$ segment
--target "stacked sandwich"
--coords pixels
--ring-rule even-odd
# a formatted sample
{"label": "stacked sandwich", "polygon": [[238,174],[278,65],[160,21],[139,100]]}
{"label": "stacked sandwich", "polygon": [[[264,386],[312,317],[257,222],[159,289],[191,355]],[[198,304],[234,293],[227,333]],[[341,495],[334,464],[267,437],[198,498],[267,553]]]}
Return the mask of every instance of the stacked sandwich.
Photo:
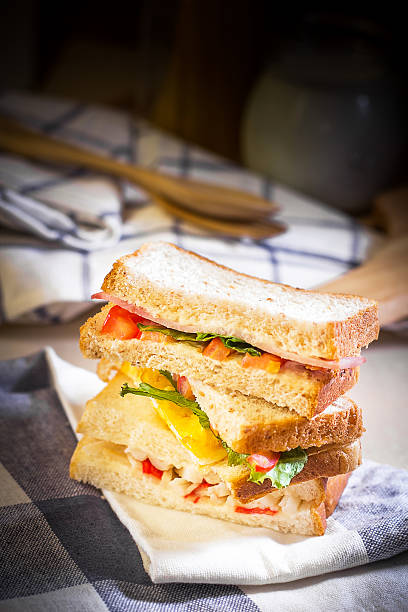
{"label": "stacked sandwich", "polygon": [[362,413],[358,406],[343,394],[357,382],[360,365],[364,362],[359,351],[378,336],[377,303],[359,297],[309,292],[243,275],[167,243],[152,243],[118,260],[106,277],[101,292],[92,296],[109,302],[81,328],[81,349],[86,357],[100,359],[99,374],[109,384],[88,404],[77,431],[83,434],[71,462],[71,477],[103,488],[123,492],[145,502],[241,523],[301,534],[324,534],[327,516],[333,511],[350,474],[361,462]]}

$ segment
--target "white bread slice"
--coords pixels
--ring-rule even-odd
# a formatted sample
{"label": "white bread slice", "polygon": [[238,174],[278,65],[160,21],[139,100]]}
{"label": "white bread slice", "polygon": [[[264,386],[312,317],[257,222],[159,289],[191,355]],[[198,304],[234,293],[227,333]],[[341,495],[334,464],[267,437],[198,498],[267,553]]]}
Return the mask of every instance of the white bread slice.
{"label": "white bread slice", "polygon": [[354,386],[358,380],[359,368],[336,370],[310,370],[302,366],[290,369],[283,368],[276,374],[261,369],[241,367],[243,355],[237,354],[231,355],[222,362],[203,355],[199,346],[166,338],[168,341],[161,343],[138,339],[118,340],[109,335],[101,334],[102,325],[111,306],[107,305],[96,315],[92,317],[81,327],[80,338],[80,347],[85,357],[94,359],[105,358],[117,364],[127,361],[138,366],[167,370],[175,374],[194,378],[206,384],[210,384],[224,391],[236,390],[246,395],[261,398],[296,412],[298,415],[310,418],[322,411],[339,397]]}
{"label": "white bread slice", "polygon": [[275,515],[257,514],[242,514],[235,511],[236,505],[227,498],[213,501],[209,498],[202,498],[196,503],[178,493],[168,482],[164,483],[150,474],[143,474],[140,467],[131,463],[122,446],[83,437],[77,446],[70,464],[70,477],[91,484],[97,487],[124,493],[146,503],[209,516],[245,525],[264,527],[286,533],[294,533],[308,535],[323,535],[326,527],[326,517],[334,508],[347,482],[347,476],[340,476],[328,479],[317,479],[308,483],[291,486],[286,489],[270,494],[270,502],[277,511]]}
{"label": "white bread slice", "polygon": [[326,294],[298,289],[241,274],[170,244],[162,242],[147,243],[133,254],[122,257],[114,263],[112,271],[105,278],[102,289],[107,293],[145,310],[151,317],[165,321],[169,327],[238,337],[255,346],[271,352],[270,346],[306,357],[316,357],[332,360],[359,354],[360,349],[378,337],[379,326],[376,302],[361,297],[336,294]]}
{"label": "white bread slice", "polygon": [[[312,419],[301,418],[292,412],[275,406],[267,402],[238,394],[232,395],[222,394],[213,388],[196,381],[192,381],[192,386],[200,405],[209,417],[211,424],[229,446],[238,452],[284,451],[300,446],[304,448],[333,444],[342,445],[351,443],[363,434],[362,413],[356,404],[348,398],[340,398],[330,407]],[[138,447],[143,440],[151,439],[153,447],[167,448],[175,438],[161,418],[157,414],[150,399],[128,394],[122,398],[120,392],[122,386],[126,381],[132,387],[134,383],[120,371],[101,392],[87,403],[87,408],[78,427],[79,432],[109,440],[121,444],[132,445],[133,439]],[[172,447],[167,454],[174,461],[176,453],[180,454],[180,460],[184,461],[189,455]]]}
{"label": "white bread slice", "polygon": [[265,451],[286,451],[300,446],[305,448],[330,444],[347,444],[359,438],[363,433],[362,411],[353,400],[345,396],[338,398],[323,411],[310,419],[300,417],[294,412],[258,398],[248,397],[238,392],[228,394],[194,379],[189,379],[194,394],[199,405],[207,414],[213,427],[232,449],[242,453],[250,453]]}
{"label": "white bread slice", "polygon": [[[95,398],[88,401],[85,411],[78,426],[77,431],[93,438],[122,445],[137,457],[148,457],[155,466],[173,466],[178,469],[194,467],[200,474],[198,482],[207,477],[209,470],[221,482],[225,483],[236,498],[248,501],[263,496],[272,489],[269,479],[262,485],[247,482],[249,471],[243,466],[228,467],[226,460],[202,467],[194,463],[192,456],[189,452],[176,438],[156,412],[151,401],[144,397],[128,395],[122,398],[119,394],[120,388],[124,382],[132,383],[125,375],[119,373]],[[342,473],[350,472],[361,463],[361,449],[360,440],[358,439],[346,444],[330,444],[320,448],[313,447],[307,450],[309,457],[305,467],[295,478],[295,482],[301,482],[321,477],[329,477]]]}

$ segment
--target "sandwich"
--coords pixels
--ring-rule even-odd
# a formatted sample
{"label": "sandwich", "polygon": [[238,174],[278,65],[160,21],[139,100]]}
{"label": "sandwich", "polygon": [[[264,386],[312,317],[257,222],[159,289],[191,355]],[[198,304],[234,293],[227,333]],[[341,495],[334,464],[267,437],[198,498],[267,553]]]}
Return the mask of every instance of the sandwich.
{"label": "sandwich", "polygon": [[377,303],[354,296],[330,295],[301,290],[243,275],[167,243],[151,243],[117,261],[104,281],[101,292],[92,296],[109,302],[81,328],[80,345],[85,357],[100,359],[99,375],[108,382],[104,390],[89,402],[77,430],[83,435],[71,461],[71,476],[100,487],[124,492],[148,503],[199,513],[240,523],[307,535],[324,533],[326,518],[334,509],[351,473],[361,462],[362,413],[358,406],[343,394],[357,382],[359,367],[364,361],[360,350],[378,336]]}

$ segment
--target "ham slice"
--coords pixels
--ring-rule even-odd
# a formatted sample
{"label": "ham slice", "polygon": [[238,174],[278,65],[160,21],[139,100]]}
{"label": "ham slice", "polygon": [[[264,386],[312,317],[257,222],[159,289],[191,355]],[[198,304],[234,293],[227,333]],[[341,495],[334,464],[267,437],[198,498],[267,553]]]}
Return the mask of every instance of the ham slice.
{"label": "ham slice", "polygon": [[160,325],[181,331],[193,333],[197,331],[191,326],[186,325],[180,326],[175,323],[171,322],[171,323],[159,318],[151,316],[145,309],[138,307],[112,295],[107,294],[104,292],[97,292],[90,297],[93,299],[100,299],[105,300],[122,307],[132,313],[137,314],[147,319]]}
{"label": "ham slice", "polygon": [[[348,369],[357,367],[365,363],[366,359],[361,356],[344,357],[338,360],[328,360],[316,357],[304,356],[286,351],[265,343],[263,346],[259,345],[256,347],[265,351],[278,356],[288,361],[324,369]],[[92,299],[100,299],[108,301],[120,306],[125,309],[161,325],[167,327],[181,331],[193,333],[197,331],[193,326],[185,325],[180,325],[175,322],[171,322],[152,316],[144,309],[129,303],[112,295],[103,292],[99,292],[92,295]]]}

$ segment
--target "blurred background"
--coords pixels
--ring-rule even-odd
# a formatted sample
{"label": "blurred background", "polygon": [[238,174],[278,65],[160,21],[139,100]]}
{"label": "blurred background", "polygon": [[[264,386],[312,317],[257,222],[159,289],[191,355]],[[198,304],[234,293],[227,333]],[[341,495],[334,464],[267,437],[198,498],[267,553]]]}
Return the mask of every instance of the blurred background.
{"label": "blurred background", "polygon": [[367,211],[375,193],[404,182],[407,177],[407,108],[405,24],[401,14],[385,5],[320,11],[252,0],[141,0],[103,4],[85,0],[61,4],[35,0],[4,1],[1,8],[0,81],[3,89],[24,89],[48,95],[110,105],[127,110],[184,139],[261,172],[282,183],[336,207],[358,214]]}

